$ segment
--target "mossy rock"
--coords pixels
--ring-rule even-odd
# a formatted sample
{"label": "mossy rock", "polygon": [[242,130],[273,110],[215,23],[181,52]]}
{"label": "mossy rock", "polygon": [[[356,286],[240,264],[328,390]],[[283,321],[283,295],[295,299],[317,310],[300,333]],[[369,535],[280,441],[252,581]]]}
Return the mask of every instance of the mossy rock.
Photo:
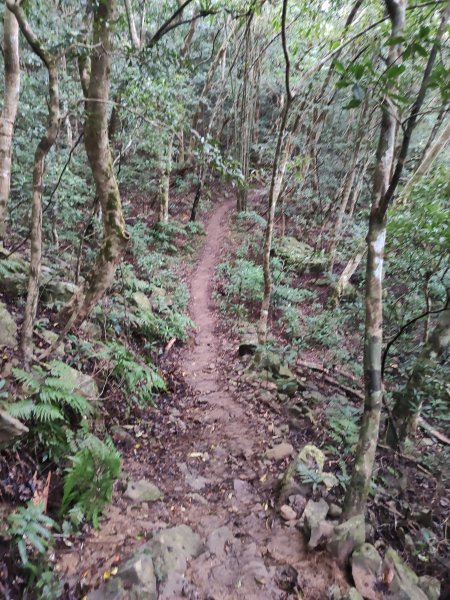
{"label": "mossy rock", "polygon": [[6,305],[2,302],[0,302],[0,321],[1,325],[0,330],[0,348],[13,348],[17,345],[18,341],[17,336],[17,326],[12,316],[8,310]]}

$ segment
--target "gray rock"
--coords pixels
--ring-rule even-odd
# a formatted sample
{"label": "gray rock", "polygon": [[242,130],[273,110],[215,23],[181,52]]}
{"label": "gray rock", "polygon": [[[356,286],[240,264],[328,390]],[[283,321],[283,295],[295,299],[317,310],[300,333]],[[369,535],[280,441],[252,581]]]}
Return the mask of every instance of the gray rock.
{"label": "gray rock", "polygon": [[47,268],[43,268],[43,275],[40,286],[40,300],[45,304],[51,305],[56,304],[66,304],[78,290],[78,286],[71,282],[56,279],[53,271]]}
{"label": "gray rock", "polygon": [[[50,330],[43,330],[41,333],[42,336],[48,344],[50,346],[54,343],[55,343],[58,338],[58,334]],[[63,357],[65,353],[64,349],[64,345],[62,342],[56,349],[54,354],[60,358],[62,358]]]}
{"label": "gray rock", "polygon": [[250,326],[243,332],[239,345],[239,356],[250,355],[255,354],[258,347],[258,336],[255,328]]}
{"label": "gray rock", "polygon": [[111,431],[113,439],[115,443],[121,444],[128,448],[133,447],[135,443],[135,439],[127,430],[120,426],[117,425],[112,427]]}
{"label": "gray rock", "polygon": [[308,542],[308,549],[312,550],[320,546],[322,546],[327,542],[334,532],[334,528],[333,524],[325,520],[323,520],[311,528],[310,538]]}
{"label": "gray rock", "polygon": [[337,519],[341,516],[343,511],[341,507],[334,503],[329,503],[329,508],[328,517],[333,519]]}
{"label": "gray rock", "polygon": [[296,512],[291,506],[287,505],[282,505],[280,509],[280,514],[282,518],[286,521],[292,521],[296,519],[297,519],[297,514]]}
{"label": "gray rock", "polygon": [[221,556],[225,555],[225,548],[226,544],[230,544],[233,540],[234,536],[230,528],[223,526],[215,530],[210,533],[207,539],[206,545],[209,551],[213,554],[217,556]]}
{"label": "gray rock", "polygon": [[390,600],[429,600],[424,591],[419,586],[419,578],[404,562],[395,550],[389,547],[385,554],[383,565],[384,571],[391,571],[393,577],[389,587],[389,596]]}
{"label": "gray rock", "polygon": [[16,438],[28,432],[28,428],[17,419],[9,415],[4,411],[0,409],[0,447],[7,446]]}
{"label": "gray rock", "polygon": [[303,515],[303,527],[307,536],[311,536],[315,529],[319,527],[320,523],[325,520],[328,513],[329,507],[326,501],[322,497],[317,501],[310,499],[307,503]]}
{"label": "gray rock", "polygon": [[4,303],[0,301],[0,321],[1,325],[0,330],[0,349],[4,347],[12,348],[16,347],[18,342],[17,335],[17,326],[13,318]]}
{"label": "gray rock", "polygon": [[336,526],[332,535],[327,544],[327,549],[337,560],[341,565],[345,565],[349,557],[355,548],[362,545],[365,541],[365,525],[363,515],[357,515]]}
{"label": "gray rock", "polygon": [[289,457],[293,454],[294,450],[293,446],[289,443],[283,442],[265,451],[265,457],[270,460],[282,460]]}
{"label": "gray rock", "polygon": [[436,578],[429,576],[423,576],[419,577],[418,584],[422,591],[424,591],[426,595],[429,600],[439,600],[441,590],[441,586],[440,582]]}
{"label": "gray rock", "polygon": [[150,482],[142,478],[141,480],[129,482],[126,490],[124,494],[126,498],[138,503],[147,502],[154,502],[162,499],[163,495],[157,486]]}
{"label": "gray rock", "polygon": [[131,299],[134,304],[139,310],[146,311],[152,311],[152,304],[149,298],[142,292],[137,291],[132,294]]}
{"label": "gray rock", "polygon": [[197,557],[204,551],[204,545],[199,535],[195,533],[189,526],[183,524],[172,528],[162,530],[155,534],[150,542],[144,546],[153,558],[153,562],[157,579],[160,581],[167,579],[168,575],[172,573],[183,573],[187,565],[187,561]]}
{"label": "gray rock", "polygon": [[157,588],[157,584],[152,557],[144,548],[135,555],[126,561],[120,568],[116,576],[89,594],[89,600],[157,600],[158,596]]}
{"label": "gray rock", "polygon": [[281,360],[279,356],[274,352],[269,351],[265,350],[260,350],[255,353],[254,361],[256,366],[264,372],[265,371],[274,376],[278,375],[281,365]]}
{"label": "gray rock", "polygon": [[357,589],[352,587],[351,589],[350,587],[346,594],[343,598],[342,600],[363,600],[363,596],[357,591]]}
{"label": "gray rock", "polygon": [[379,585],[382,572],[382,560],[375,547],[370,544],[365,543],[355,549],[351,557],[352,576],[357,590],[368,600],[379,600]]}
{"label": "gray rock", "polygon": [[[65,378],[65,382],[71,385],[74,391],[82,395],[89,400],[94,401],[98,399],[99,395],[99,390],[94,378],[77,370],[76,368],[69,367],[68,374]],[[49,363],[50,370],[53,363]]]}

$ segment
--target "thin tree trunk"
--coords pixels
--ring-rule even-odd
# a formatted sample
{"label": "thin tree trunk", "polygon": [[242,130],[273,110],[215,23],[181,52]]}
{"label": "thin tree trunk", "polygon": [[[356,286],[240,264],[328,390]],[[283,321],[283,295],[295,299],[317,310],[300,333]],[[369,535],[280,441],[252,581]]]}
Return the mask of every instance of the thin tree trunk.
{"label": "thin tree trunk", "polygon": [[[364,512],[370,487],[378,440],[382,401],[382,378],[381,371],[383,314],[382,313],[383,267],[386,233],[386,215],[387,207],[383,202],[388,189],[395,148],[396,120],[393,104],[385,97],[382,106],[382,116],[376,166],[373,180],[372,203],[367,241],[364,363],[365,401],[353,472],[344,501],[344,518],[346,519]],[[392,26],[392,38],[401,36],[405,22],[406,0],[385,0]],[[389,47],[387,66],[398,63],[401,55],[402,45],[397,43]],[[394,90],[395,81],[391,84]]]}
{"label": "thin tree trunk", "polygon": [[39,291],[39,281],[41,269],[42,249],[42,198],[44,183],[45,158],[56,140],[60,123],[58,73],[56,59],[45,49],[32,30],[21,7],[12,0],[7,0],[6,3],[8,8],[14,15],[24,36],[35,54],[39,57],[46,67],[48,74],[48,121],[46,130],[37,147],[34,158],[31,213],[31,229],[30,240],[31,244],[30,257],[30,262],[24,320],[22,325],[20,345],[25,364],[28,364],[32,358],[32,338],[34,321],[36,316]]}
{"label": "thin tree trunk", "polygon": [[16,117],[20,90],[19,36],[19,26],[16,18],[10,10],[5,9],[4,16],[4,46],[3,50],[4,58],[4,96],[2,113],[0,119],[0,244],[6,235],[6,214],[10,191],[11,169],[12,141],[14,125]]}
{"label": "thin tree trunk", "polygon": [[141,40],[138,35],[136,27],[133,13],[131,4],[131,0],[124,0],[130,37],[131,42],[135,49],[139,50],[141,46]]}
{"label": "thin tree trunk", "polygon": [[349,260],[340,277],[335,286],[333,286],[330,300],[334,307],[338,306],[345,289],[353,275],[356,271],[367,251],[366,244],[360,246],[354,255]]}
{"label": "thin tree trunk", "polygon": [[167,153],[165,158],[161,181],[161,183],[159,213],[158,222],[163,224],[167,224],[169,219],[169,207],[170,185],[170,179],[172,164],[172,155],[174,134],[171,133],[167,148]]}
{"label": "thin tree trunk", "polygon": [[[430,368],[435,368],[437,361],[443,354],[450,342],[450,307],[440,313],[436,325],[428,339],[414,365],[405,388],[399,393],[392,412],[398,434],[398,442],[402,447],[408,438],[415,435],[417,427],[417,422],[421,412],[424,399],[424,394],[420,392],[424,381],[430,372]],[[391,444],[395,440],[387,438]]]}
{"label": "thin tree trunk", "polygon": [[96,261],[82,290],[71,301],[69,305],[62,313],[62,321],[66,321],[65,329],[73,324],[79,326],[84,320],[112,283],[117,265],[121,259],[129,240],[129,235],[126,229],[122,211],[120,194],[114,173],[108,135],[108,116],[107,106],[109,94],[111,61],[111,49],[110,28],[115,16],[116,0],[95,4],[93,26],[93,47],[91,57],[91,71],[86,105],[85,146],[95,183],[96,191],[102,211],[104,239]]}
{"label": "thin tree trunk", "polygon": [[401,198],[405,200],[407,199],[411,191],[420,179],[422,177],[428,172],[436,159],[449,143],[450,141],[450,119],[447,124],[439,136],[430,147],[415,171],[406,184],[401,193]]}

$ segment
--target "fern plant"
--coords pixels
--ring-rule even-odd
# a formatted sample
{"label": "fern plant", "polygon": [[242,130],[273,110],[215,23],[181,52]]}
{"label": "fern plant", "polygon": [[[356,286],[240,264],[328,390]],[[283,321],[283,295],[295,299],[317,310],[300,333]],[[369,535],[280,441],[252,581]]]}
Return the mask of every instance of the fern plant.
{"label": "fern plant", "polygon": [[43,513],[42,504],[35,505],[31,500],[26,506],[22,506],[18,510],[7,517],[8,526],[6,532],[16,546],[24,569],[27,575],[27,590],[31,593],[33,598],[37,598],[41,600],[55,600],[61,597],[62,587],[49,566],[47,556],[54,543],[54,531],[58,529],[58,524],[52,519]]}
{"label": "fern plant", "polygon": [[120,474],[121,457],[110,439],[103,442],[94,435],[88,434],[82,442],[78,451],[70,457],[71,465],[66,471],[64,482],[64,490],[61,508],[61,514],[66,513],[71,506],[71,514],[80,513],[97,528],[99,524],[99,519],[105,505],[111,501],[113,485]]}
{"label": "fern plant", "polygon": [[127,397],[138,404],[145,405],[154,405],[154,393],[165,391],[167,388],[166,383],[156,367],[151,363],[138,363],[131,351],[118,342],[112,342],[105,345],[105,353],[108,358],[114,362],[114,366],[111,375],[116,380],[126,393]]}
{"label": "fern plant", "polygon": [[71,368],[60,361],[52,361],[46,369],[36,365],[28,372],[17,368],[13,369],[13,375],[22,386],[25,398],[7,405],[7,410],[10,415],[25,421],[36,441],[44,446],[47,451],[44,455],[44,460],[48,458],[55,460],[61,459],[70,448],[71,429],[78,426],[82,419],[92,414],[93,408],[86,398],[75,391]]}

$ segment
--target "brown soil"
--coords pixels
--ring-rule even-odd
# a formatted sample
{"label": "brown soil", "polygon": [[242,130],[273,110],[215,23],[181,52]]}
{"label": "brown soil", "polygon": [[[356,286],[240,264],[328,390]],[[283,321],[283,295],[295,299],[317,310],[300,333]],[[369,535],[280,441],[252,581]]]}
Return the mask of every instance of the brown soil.
{"label": "brown soil", "polygon": [[236,346],[222,334],[212,301],[212,284],[215,267],[220,260],[227,242],[228,222],[233,202],[227,199],[216,208],[207,224],[207,238],[196,269],[191,279],[191,315],[197,326],[196,336],[178,355],[173,349],[171,360],[176,362],[171,395],[162,401],[152,424],[138,421],[130,432],[136,443],[124,453],[124,474],[129,479],[147,478],[156,483],[164,494],[163,502],[133,506],[123,498],[123,485],[119,485],[99,531],[90,533],[83,541],[58,553],[57,570],[78,595],[99,584],[129,554],[159,528],[185,523],[198,532],[214,551],[206,552],[191,563],[184,578],[161,592],[160,598],[188,598],[202,600],[271,600],[303,597],[307,600],[321,600],[327,597],[330,586],[337,585],[343,590],[347,587],[344,576],[327,555],[319,552],[308,554],[300,531],[280,519],[275,508],[275,493],[270,481],[274,482],[287,466],[286,462],[268,463],[263,454],[273,441],[280,443],[284,439],[274,432],[282,417],[265,406],[259,406],[244,394],[238,394],[236,384]]}

